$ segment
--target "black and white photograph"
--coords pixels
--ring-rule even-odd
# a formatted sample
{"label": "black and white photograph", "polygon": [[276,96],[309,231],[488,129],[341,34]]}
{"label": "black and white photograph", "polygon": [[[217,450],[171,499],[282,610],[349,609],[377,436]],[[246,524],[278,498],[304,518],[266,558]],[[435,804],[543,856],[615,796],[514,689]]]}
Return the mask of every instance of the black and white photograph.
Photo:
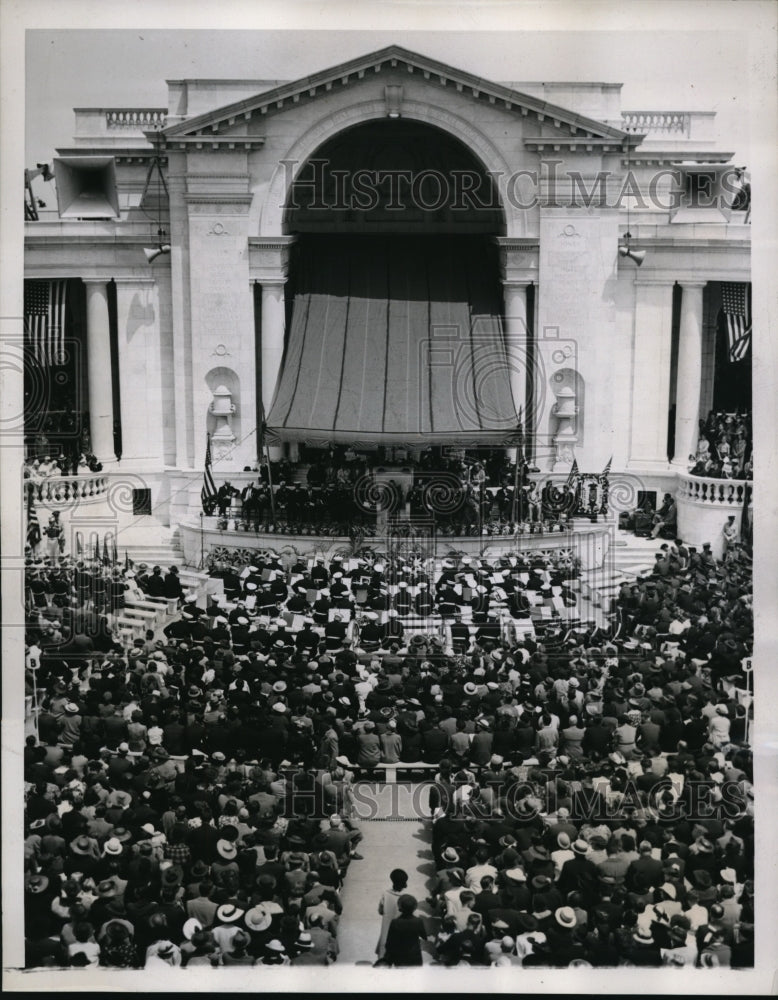
{"label": "black and white photograph", "polygon": [[5,3],[2,8],[0,439],[3,613],[3,984],[18,992],[537,992],[764,995],[776,992],[776,601],[776,224],[778,8],[770,2],[342,2]]}

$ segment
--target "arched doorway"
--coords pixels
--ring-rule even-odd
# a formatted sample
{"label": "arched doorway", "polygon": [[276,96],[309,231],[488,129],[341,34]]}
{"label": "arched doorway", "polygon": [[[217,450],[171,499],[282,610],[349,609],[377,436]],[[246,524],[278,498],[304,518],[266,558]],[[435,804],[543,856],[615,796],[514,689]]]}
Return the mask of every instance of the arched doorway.
{"label": "arched doorway", "polygon": [[285,235],[295,237],[286,292],[287,338],[284,363],[268,423],[283,440],[311,444],[361,444],[384,449],[502,445],[517,421],[504,350],[502,324],[503,302],[495,237],[505,235],[505,221],[495,184],[465,144],[436,127],[414,121],[384,119],[356,125],[327,140],[301,168],[289,192],[284,219]]}

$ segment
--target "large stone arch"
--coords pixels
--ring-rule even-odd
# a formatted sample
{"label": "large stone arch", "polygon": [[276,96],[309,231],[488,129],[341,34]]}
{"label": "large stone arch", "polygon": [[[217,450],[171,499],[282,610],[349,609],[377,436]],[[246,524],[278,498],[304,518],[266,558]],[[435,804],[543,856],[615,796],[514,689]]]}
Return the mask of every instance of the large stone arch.
{"label": "large stone arch", "polygon": [[[325,142],[347,128],[386,117],[386,106],[384,100],[371,100],[349,106],[321,120],[302,134],[280,159],[279,164],[273,174],[264,199],[256,198],[251,209],[250,230],[263,237],[282,236],[285,209],[290,188],[303,165]],[[513,206],[505,194],[510,171],[509,164],[494,143],[469,121],[452,111],[414,100],[403,100],[402,117],[439,128],[464,144],[479,161],[486,172],[492,174],[495,179],[508,237],[520,237],[526,235],[526,213]],[[293,164],[286,167],[282,161]]]}

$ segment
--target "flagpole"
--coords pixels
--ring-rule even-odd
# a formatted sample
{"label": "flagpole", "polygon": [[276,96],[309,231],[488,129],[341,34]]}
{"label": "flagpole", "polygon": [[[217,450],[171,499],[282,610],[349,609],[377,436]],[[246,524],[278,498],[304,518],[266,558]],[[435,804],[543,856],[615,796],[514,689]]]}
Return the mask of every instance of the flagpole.
{"label": "flagpole", "polygon": [[276,511],[273,488],[271,464],[267,442],[264,404],[261,402],[261,416],[262,422],[260,430],[261,436],[261,448],[264,453],[268,476],[268,482],[270,498],[271,515],[274,526],[276,523]]}
{"label": "flagpole", "polygon": [[518,523],[517,512],[517,507],[519,491],[519,481],[520,483],[519,469],[520,455],[523,459],[523,431],[521,430],[522,424],[522,411],[520,407],[519,416],[520,440],[516,450],[514,477],[514,492],[512,508],[512,521],[516,524]]}

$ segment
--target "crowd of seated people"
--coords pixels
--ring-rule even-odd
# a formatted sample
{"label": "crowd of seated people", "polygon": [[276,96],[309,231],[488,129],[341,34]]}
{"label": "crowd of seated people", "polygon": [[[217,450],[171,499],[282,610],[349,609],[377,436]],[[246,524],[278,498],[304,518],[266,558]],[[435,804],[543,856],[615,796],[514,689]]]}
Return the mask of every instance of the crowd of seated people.
{"label": "crowd of seated people", "polygon": [[[437,875],[431,892],[439,918],[425,928],[407,900],[399,917],[415,923],[390,933],[387,965],[405,964],[394,944],[404,929],[429,935],[434,960],[444,965],[711,965],[741,967],[753,964],[753,809],[745,667],[753,638],[749,566],[667,544],[660,549],[654,570],[620,595],[618,615],[607,628],[532,612],[542,606],[573,606],[568,569],[508,557],[492,566],[456,553],[438,565],[422,558],[302,560],[289,567],[270,550],[242,569],[213,567],[224,593],[202,601],[182,592],[181,613],[160,630],[124,643],[111,634],[111,604],[76,574],[91,568],[66,558],[29,567],[42,581],[27,617],[26,678],[41,707],[25,750],[25,929],[28,967],[145,968],[186,965],[326,965],[337,958],[342,883],[361,837],[353,783],[403,761],[435,766],[429,818]],[[150,598],[168,596],[160,567],[116,572],[116,588],[137,586]]]}
{"label": "crowd of seated people", "polygon": [[706,420],[699,422],[699,432],[696,453],[690,457],[690,471],[692,475],[724,479],[753,479],[752,437],[751,416],[750,412],[740,413],[728,413],[711,410]]}

